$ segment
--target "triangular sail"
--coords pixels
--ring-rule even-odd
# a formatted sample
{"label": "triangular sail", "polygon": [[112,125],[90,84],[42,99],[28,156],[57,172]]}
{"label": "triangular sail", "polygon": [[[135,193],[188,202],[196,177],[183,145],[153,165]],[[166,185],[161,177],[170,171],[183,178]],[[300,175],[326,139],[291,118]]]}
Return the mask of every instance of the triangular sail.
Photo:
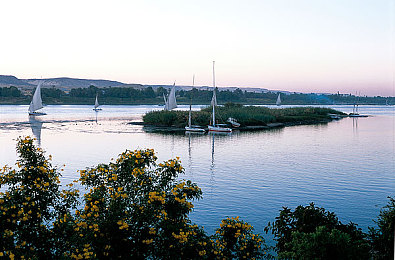
{"label": "triangular sail", "polygon": [[168,107],[168,102],[164,93],[163,92],[164,104],[164,110],[169,110]]}
{"label": "triangular sail", "polygon": [[171,109],[177,108],[176,98],[175,93],[176,92],[175,88],[175,84],[174,84],[170,92],[168,100],[168,110],[173,110]]}
{"label": "triangular sail", "polygon": [[278,97],[276,103],[277,106],[280,106],[281,105],[281,101],[280,94],[279,92]]}
{"label": "triangular sail", "polygon": [[96,94],[96,98],[94,107],[95,109],[100,106],[98,102],[98,97]]}
{"label": "triangular sail", "polygon": [[214,87],[213,94],[211,102],[212,107],[213,106],[217,106],[216,92]]}
{"label": "triangular sail", "polygon": [[40,82],[37,87],[34,94],[31,102],[29,108],[29,112],[32,113],[42,108],[43,108],[41,96],[41,85],[42,83]]}

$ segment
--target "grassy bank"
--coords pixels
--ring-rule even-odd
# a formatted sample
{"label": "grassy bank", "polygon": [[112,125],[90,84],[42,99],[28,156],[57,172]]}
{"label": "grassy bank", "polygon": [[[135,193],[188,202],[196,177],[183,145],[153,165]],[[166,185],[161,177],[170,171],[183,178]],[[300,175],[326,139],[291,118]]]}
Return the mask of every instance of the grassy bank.
{"label": "grassy bank", "polygon": [[[344,113],[329,108],[311,107],[303,107],[287,108],[273,109],[265,107],[247,106],[243,106],[238,104],[229,103],[216,108],[216,115],[217,123],[224,123],[230,117],[235,118],[242,126],[251,126],[266,125],[270,123],[294,123],[298,122],[311,123],[318,122],[331,119],[327,114],[342,114]],[[169,126],[184,127],[188,121],[188,111],[153,111],[143,115],[143,120],[145,124],[157,126]],[[192,123],[198,125],[205,126],[209,124],[210,122],[212,107],[208,107],[198,111],[192,111]]]}

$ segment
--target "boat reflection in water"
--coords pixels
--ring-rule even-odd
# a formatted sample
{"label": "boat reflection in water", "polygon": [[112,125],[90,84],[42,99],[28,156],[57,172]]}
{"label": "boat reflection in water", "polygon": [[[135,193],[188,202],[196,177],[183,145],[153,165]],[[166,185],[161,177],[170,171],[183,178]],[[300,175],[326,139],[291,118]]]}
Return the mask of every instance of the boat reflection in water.
{"label": "boat reflection in water", "polygon": [[37,139],[37,143],[40,148],[41,146],[41,131],[43,123],[43,122],[34,116],[30,115],[29,118],[29,123],[32,130],[32,132],[33,136]]}

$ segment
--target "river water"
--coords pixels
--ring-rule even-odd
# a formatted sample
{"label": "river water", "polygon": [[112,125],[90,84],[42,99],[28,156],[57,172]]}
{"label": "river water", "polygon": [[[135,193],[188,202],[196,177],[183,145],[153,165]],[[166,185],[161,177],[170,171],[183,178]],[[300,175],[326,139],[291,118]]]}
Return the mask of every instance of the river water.
{"label": "river water", "polygon": [[[319,206],[336,213],[341,221],[347,223],[351,221],[358,224],[366,232],[368,226],[375,226],[374,221],[380,210],[387,202],[387,196],[395,196],[395,108],[391,106],[360,106],[360,113],[370,115],[366,118],[346,118],[325,124],[287,127],[279,129],[250,132],[236,132],[224,135],[212,134],[162,134],[145,132],[142,126],[127,124],[133,121],[140,121],[143,114],[148,111],[164,109],[158,106],[102,106],[103,110],[97,113],[93,111],[91,106],[64,105],[44,107],[47,115],[29,119],[27,112],[28,106],[2,105],[0,109],[0,166],[14,164],[16,160],[16,138],[20,136],[33,135],[45,151],[53,156],[53,164],[60,166],[66,165],[61,181],[66,184],[78,178],[78,170],[101,163],[107,163],[126,149],[147,148],[154,148],[160,161],[179,156],[185,169],[185,175],[180,177],[196,182],[203,192],[203,199],[194,203],[195,207],[191,219],[211,233],[218,227],[221,220],[228,216],[237,216],[253,225],[258,233],[263,233],[263,228],[278,215],[279,210],[284,206],[293,208],[299,205],[306,205],[312,202]],[[352,106],[329,106],[347,113],[352,112]],[[186,105],[178,109],[189,109]],[[199,105],[192,108],[199,109]]]}

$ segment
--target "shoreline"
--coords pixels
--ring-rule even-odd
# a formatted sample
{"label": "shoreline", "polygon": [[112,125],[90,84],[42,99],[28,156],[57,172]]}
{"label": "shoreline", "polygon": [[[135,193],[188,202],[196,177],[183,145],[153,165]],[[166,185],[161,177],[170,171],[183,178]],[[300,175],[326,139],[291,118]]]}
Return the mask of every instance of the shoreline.
{"label": "shoreline", "polygon": [[[331,119],[308,121],[284,122],[286,123],[269,123],[265,125],[245,126],[244,127],[232,128],[233,131],[248,132],[266,130],[276,129],[293,126],[306,125],[312,125],[325,124],[334,121],[336,121],[349,116],[345,116],[339,119]],[[187,132],[184,127],[168,126],[157,126],[145,123],[141,121],[135,122],[129,122],[126,124],[132,125],[136,125],[143,126],[143,130],[146,132],[159,133],[174,133]],[[204,126],[203,130],[204,128],[208,133],[208,128]]]}

